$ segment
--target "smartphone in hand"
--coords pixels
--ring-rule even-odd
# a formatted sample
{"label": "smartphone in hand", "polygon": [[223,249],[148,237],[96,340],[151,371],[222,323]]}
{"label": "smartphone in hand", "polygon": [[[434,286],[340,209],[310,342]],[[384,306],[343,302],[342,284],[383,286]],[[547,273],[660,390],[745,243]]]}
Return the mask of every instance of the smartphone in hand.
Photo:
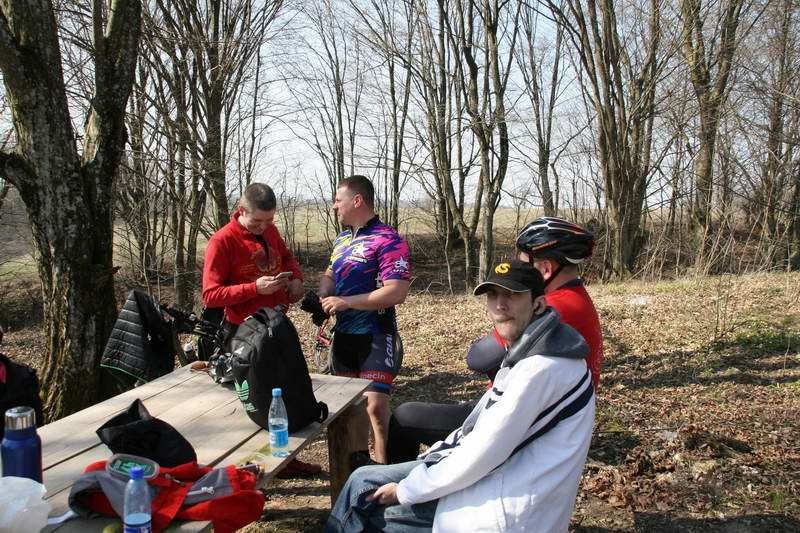
{"label": "smartphone in hand", "polygon": [[292,274],[291,270],[286,272],[282,272],[278,274],[273,278],[277,280],[280,279],[284,279],[289,278]]}

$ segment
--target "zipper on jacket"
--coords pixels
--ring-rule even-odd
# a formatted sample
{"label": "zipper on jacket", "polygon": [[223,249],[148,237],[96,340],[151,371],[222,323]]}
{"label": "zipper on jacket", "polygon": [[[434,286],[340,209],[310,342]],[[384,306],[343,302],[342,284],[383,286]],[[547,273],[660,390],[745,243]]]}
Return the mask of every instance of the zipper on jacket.
{"label": "zipper on jacket", "polygon": [[191,490],[185,495],[188,497],[192,496],[196,496],[204,494],[208,494],[213,496],[215,492],[215,488],[212,486],[206,486],[195,490]]}

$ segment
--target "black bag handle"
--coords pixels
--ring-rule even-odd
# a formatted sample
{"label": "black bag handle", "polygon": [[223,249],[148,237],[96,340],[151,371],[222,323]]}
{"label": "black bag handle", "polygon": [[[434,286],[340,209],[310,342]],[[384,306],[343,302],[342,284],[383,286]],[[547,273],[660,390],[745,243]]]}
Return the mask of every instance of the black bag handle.
{"label": "black bag handle", "polygon": [[275,309],[271,307],[261,307],[252,314],[249,318],[254,318],[262,324],[268,326],[279,317],[280,312]]}

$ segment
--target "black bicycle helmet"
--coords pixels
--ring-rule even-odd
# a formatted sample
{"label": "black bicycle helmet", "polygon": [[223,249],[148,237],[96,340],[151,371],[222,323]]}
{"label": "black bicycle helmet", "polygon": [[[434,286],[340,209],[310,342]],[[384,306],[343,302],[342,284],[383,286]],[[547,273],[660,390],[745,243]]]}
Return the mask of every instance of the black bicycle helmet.
{"label": "black bicycle helmet", "polygon": [[526,253],[532,258],[541,258],[554,259],[563,265],[578,265],[592,255],[594,244],[594,235],[586,229],[561,218],[553,217],[541,217],[531,222],[524,227],[516,239],[516,247],[521,251]]}

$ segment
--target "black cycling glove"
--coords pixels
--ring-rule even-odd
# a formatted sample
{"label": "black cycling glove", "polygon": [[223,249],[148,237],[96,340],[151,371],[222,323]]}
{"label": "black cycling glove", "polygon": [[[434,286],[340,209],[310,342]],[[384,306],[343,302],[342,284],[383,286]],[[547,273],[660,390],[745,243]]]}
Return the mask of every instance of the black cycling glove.
{"label": "black cycling glove", "polygon": [[312,315],[312,322],[317,326],[321,326],[328,317],[328,315],[322,308],[318,295],[312,290],[307,290],[300,306],[300,309]]}

